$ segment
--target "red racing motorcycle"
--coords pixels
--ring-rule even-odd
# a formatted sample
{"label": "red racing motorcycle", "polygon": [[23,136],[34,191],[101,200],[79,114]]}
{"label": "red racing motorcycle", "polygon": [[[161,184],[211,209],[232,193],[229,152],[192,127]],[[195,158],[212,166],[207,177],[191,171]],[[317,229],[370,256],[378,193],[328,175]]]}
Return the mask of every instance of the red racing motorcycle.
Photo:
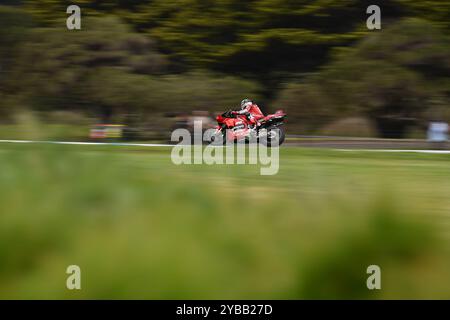
{"label": "red racing motorcycle", "polygon": [[247,115],[235,115],[232,110],[228,111],[216,117],[218,125],[215,132],[211,137],[211,141],[215,144],[226,144],[227,142],[236,142],[240,141],[253,142],[260,142],[268,146],[279,146],[285,141],[285,130],[283,125],[286,117],[286,115],[282,110],[278,110],[276,113],[268,115],[258,120],[258,125],[254,126],[251,125]]}

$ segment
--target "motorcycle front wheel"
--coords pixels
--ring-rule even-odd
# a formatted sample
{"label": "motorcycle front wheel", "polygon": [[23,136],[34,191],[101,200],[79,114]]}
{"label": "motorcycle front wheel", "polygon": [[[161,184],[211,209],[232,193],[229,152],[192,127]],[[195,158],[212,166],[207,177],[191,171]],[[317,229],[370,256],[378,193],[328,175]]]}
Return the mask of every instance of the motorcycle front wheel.
{"label": "motorcycle front wheel", "polygon": [[211,136],[210,140],[212,145],[216,146],[225,145],[226,143],[226,138],[225,133],[222,129],[222,131],[218,132],[215,134]]}

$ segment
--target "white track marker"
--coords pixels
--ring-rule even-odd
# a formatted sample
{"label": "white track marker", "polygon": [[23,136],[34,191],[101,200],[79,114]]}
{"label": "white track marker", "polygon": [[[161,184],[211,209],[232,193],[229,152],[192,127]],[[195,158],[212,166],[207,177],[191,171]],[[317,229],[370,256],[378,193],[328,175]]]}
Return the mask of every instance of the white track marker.
{"label": "white track marker", "polygon": [[416,153],[435,154],[450,154],[450,150],[412,150],[392,149],[333,149],[337,151],[352,152],[381,152],[402,153]]}
{"label": "white track marker", "polygon": [[99,145],[122,146],[126,146],[149,147],[172,147],[175,145],[165,144],[153,144],[131,143],[116,143],[94,142],[81,142],[59,141],[42,141],[22,140],[0,140],[0,143],[24,143],[47,144],[53,144],[76,145]]}

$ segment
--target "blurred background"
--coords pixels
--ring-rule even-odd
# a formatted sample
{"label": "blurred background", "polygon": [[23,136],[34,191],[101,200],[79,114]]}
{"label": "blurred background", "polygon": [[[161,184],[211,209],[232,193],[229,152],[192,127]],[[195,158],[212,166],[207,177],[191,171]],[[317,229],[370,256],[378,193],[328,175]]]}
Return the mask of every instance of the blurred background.
{"label": "blurred background", "polygon": [[[210,117],[231,108],[236,108],[244,97],[253,98],[266,113],[282,108],[289,114],[288,133],[292,135],[311,135],[426,139],[430,121],[449,121],[449,82],[450,64],[449,47],[450,5],[445,0],[427,1],[389,0],[382,3],[382,30],[369,31],[366,26],[368,1],[291,1],[285,0],[243,1],[223,0],[130,1],[110,0],[102,1],[6,0],[0,8],[0,137],[14,137],[18,113],[31,110],[41,122],[59,130],[60,138],[74,139],[89,138],[88,128],[96,124],[126,125],[124,138],[139,140],[166,139],[173,126],[188,121],[194,111],[200,111]],[[80,5],[82,13],[82,30],[69,31],[66,27],[66,8],[71,4]]]}
{"label": "blurred background", "polygon": [[[300,146],[450,149],[447,139],[450,116],[450,1],[387,0],[380,2],[382,30],[368,31],[366,9],[373,1],[335,0],[169,0],[2,0],[0,7],[0,140],[15,139],[81,141],[121,140],[167,142],[174,127],[190,128],[193,120],[202,119],[206,127],[214,125],[214,115],[238,106],[243,98],[253,98],[266,114],[281,108],[288,113],[288,146],[280,149],[280,172],[274,176],[259,176],[259,166],[173,166],[168,148],[0,143],[0,298],[181,298],[185,299],[412,298],[450,298],[450,155],[444,154],[342,152],[323,148],[311,149]],[[75,263],[82,270],[82,291],[67,291],[65,269]],[[382,267],[382,290],[368,291],[366,268],[373,263]],[[82,30],[66,30],[67,7],[72,4],[81,6]]]}

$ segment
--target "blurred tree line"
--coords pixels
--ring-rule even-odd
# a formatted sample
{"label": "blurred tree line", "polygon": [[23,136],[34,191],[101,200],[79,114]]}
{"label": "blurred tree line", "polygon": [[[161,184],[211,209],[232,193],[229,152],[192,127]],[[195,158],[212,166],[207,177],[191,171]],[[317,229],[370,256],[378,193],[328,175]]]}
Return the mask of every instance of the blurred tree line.
{"label": "blurred tree line", "polygon": [[[410,18],[393,25],[364,39],[352,47],[334,49],[331,55],[331,62],[322,67],[317,73],[310,75],[302,82],[288,84],[280,93],[278,102],[296,117],[295,121],[304,125],[307,131],[313,125],[318,126],[317,120],[319,116],[323,125],[335,119],[337,114],[341,117],[349,117],[358,114],[372,120],[378,133],[384,137],[399,138],[404,136],[411,127],[420,127],[425,131],[428,121],[450,121],[450,49],[448,36],[443,34],[429,21]],[[299,100],[302,104],[298,108]]]}
{"label": "blurred tree line", "polygon": [[[236,106],[243,97],[254,97],[268,111],[276,107],[288,109],[291,127],[303,132],[313,132],[340,118],[355,115],[373,120],[379,133],[384,136],[404,136],[409,128],[431,118],[447,118],[449,111],[449,53],[450,3],[444,0],[438,1],[387,0],[382,3],[382,31],[369,31],[366,27],[366,8],[373,3],[362,0],[252,0],[248,1],[230,0],[77,0],[10,0],[0,10],[0,91],[2,103],[0,111],[7,115],[13,109],[27,106],[41,110],[80,110],[108,118],[113,115],[122,115],[126,123],[140,121],[150,114],[156,113],[198,109],[217,111]],[[71,3],[82,7],[82,31],[68,31],[65,27],[66,9]]]}

